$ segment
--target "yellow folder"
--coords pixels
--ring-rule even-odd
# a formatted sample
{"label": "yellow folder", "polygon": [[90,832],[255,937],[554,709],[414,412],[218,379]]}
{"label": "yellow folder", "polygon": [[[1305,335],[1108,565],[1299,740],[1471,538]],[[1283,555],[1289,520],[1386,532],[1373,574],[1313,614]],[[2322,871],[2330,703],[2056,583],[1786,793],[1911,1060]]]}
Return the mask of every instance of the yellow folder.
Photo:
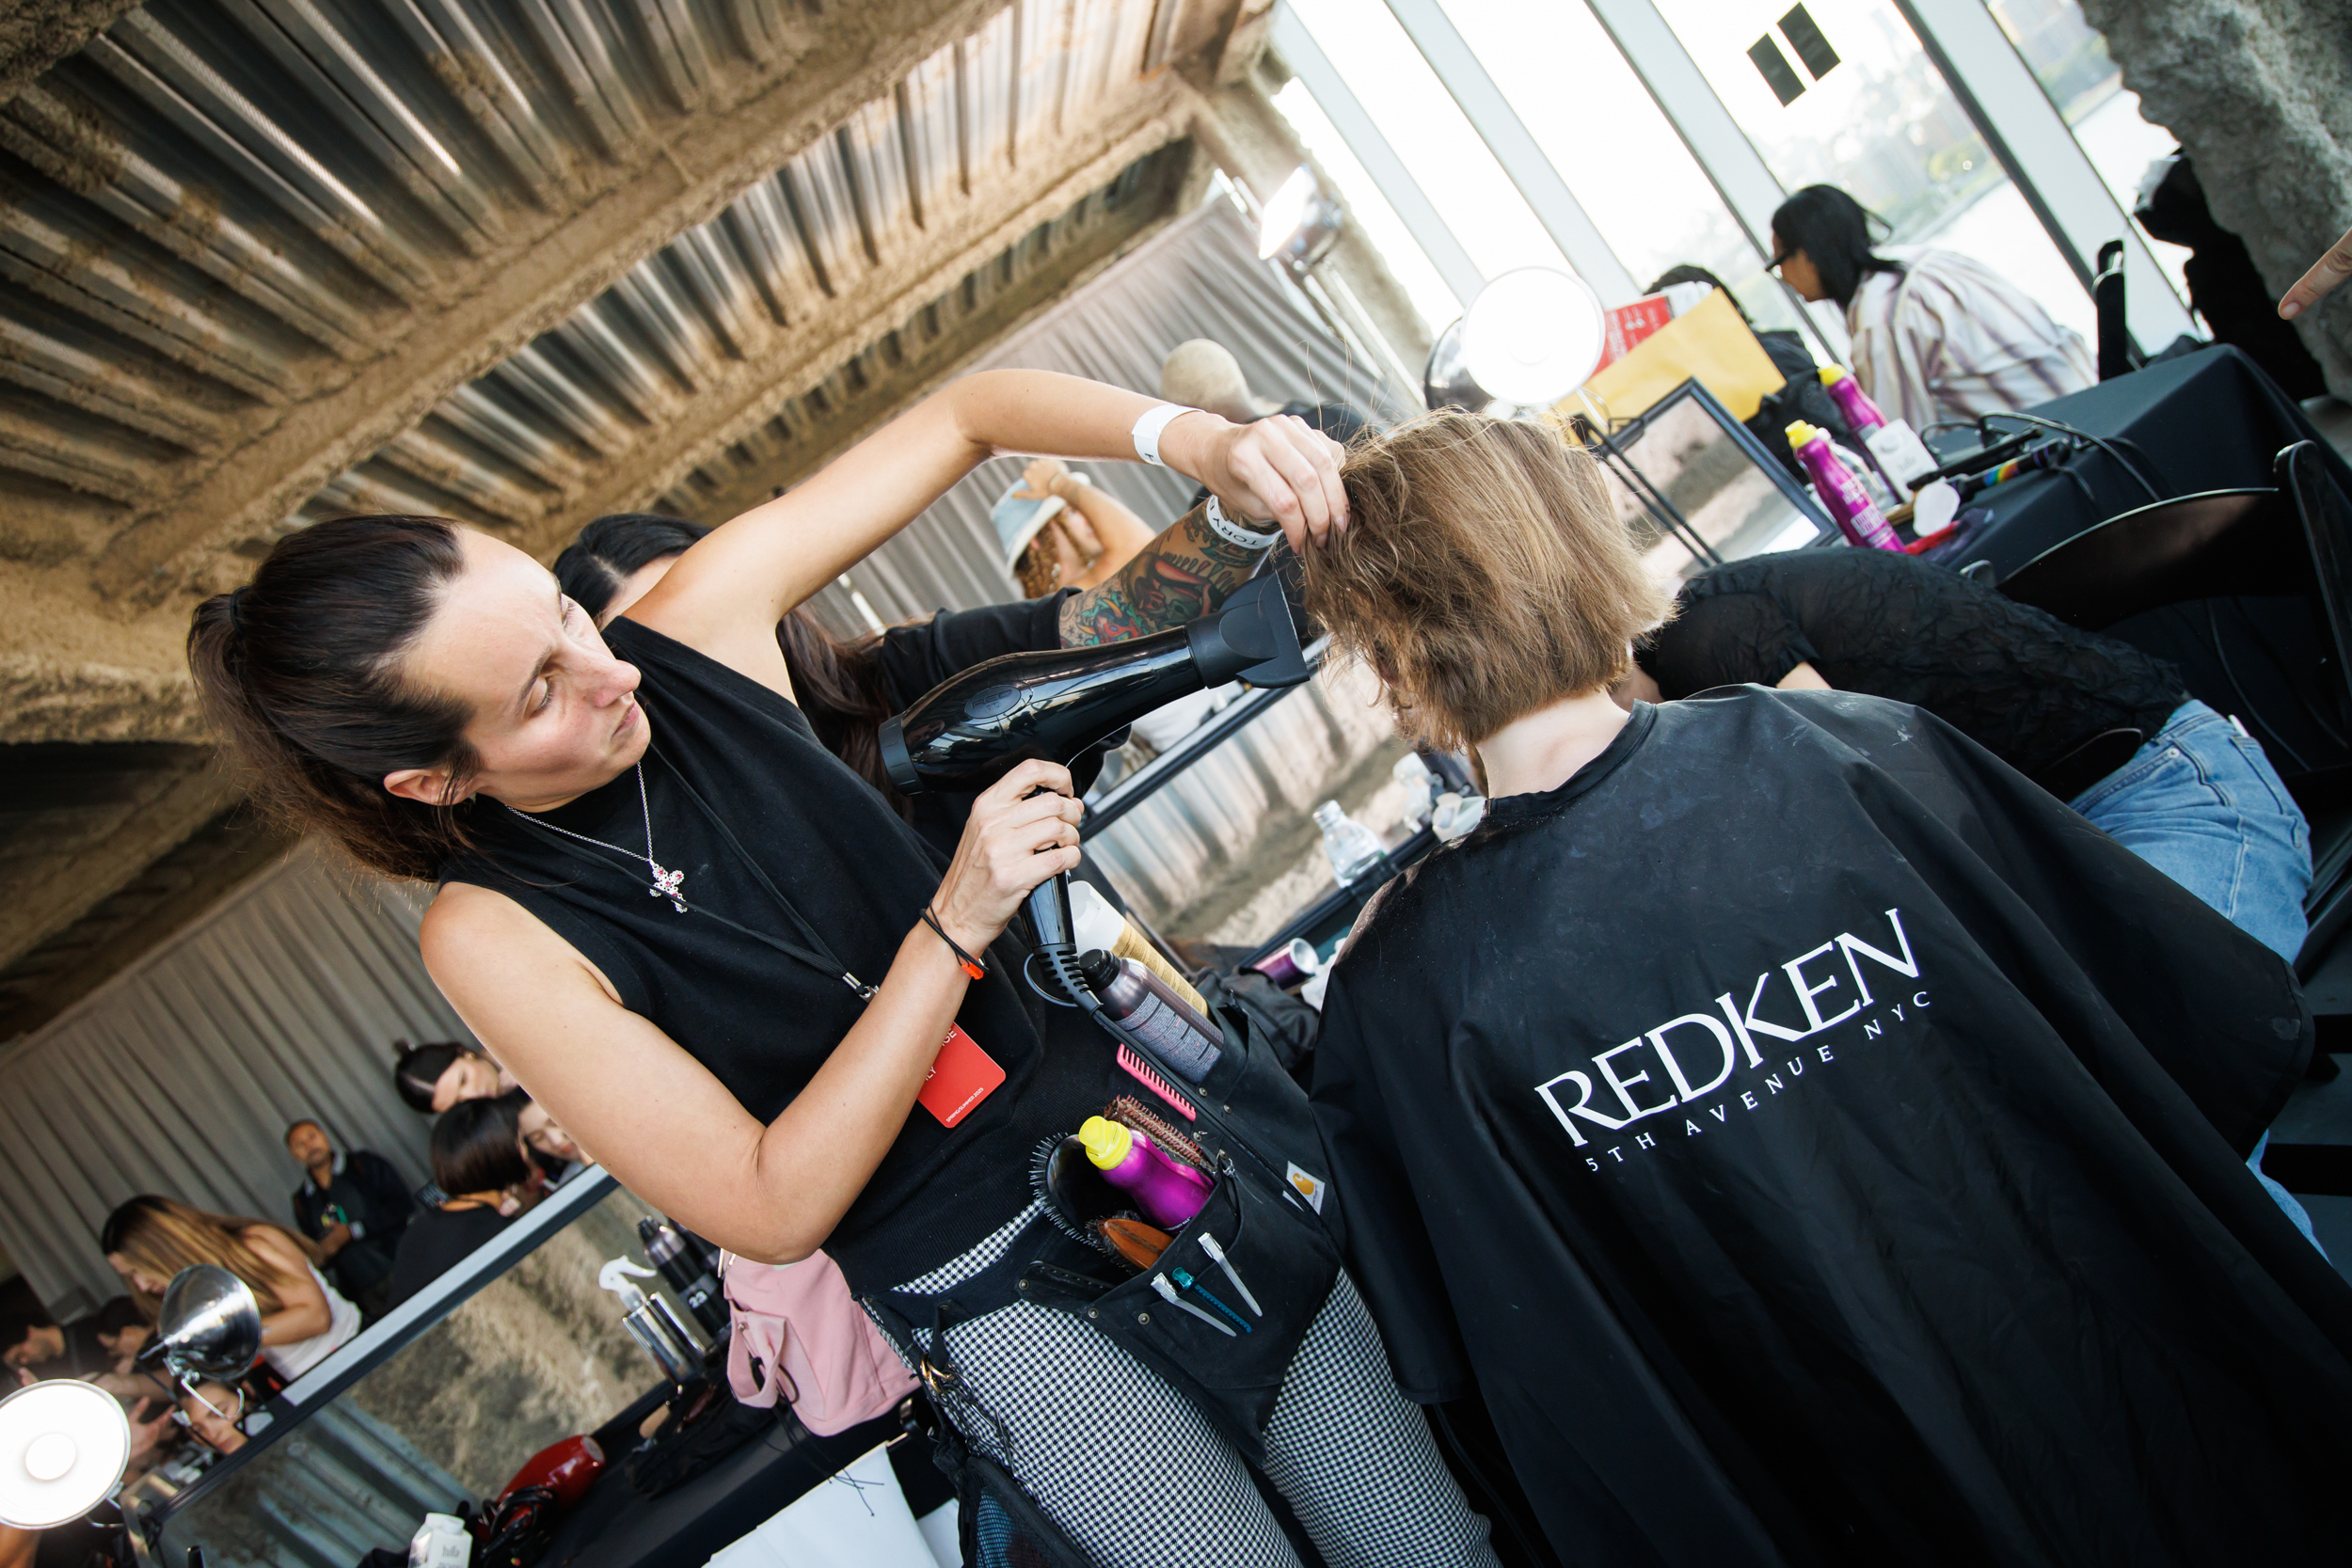
{"label": "yellow folder", "polygon": [[1644,412],[1688,379],[1695,378],[1737,419],[1744,420],[1756,415],[1764,397],[1780,389],[1786,380],[1724,291],[1716,290],[1622,356],[1595,373],[1581,390],[1557,406],[1562,414],[1582,410],[1587,397],[1599,404],[1613,420],[1628,420]]}

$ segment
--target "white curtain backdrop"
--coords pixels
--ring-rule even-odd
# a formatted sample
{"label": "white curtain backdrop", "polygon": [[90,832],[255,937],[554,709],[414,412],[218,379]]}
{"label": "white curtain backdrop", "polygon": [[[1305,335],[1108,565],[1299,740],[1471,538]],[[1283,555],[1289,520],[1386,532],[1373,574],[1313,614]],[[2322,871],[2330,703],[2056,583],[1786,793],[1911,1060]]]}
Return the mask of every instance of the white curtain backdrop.
{"label": "white curtain backdrop", "polygon": [[75,1316],[120,1290],[95,1242],[105,1214],[128,1196],[153,1192],[210,1209],[290,1223],[289,1196],[303,1176],[283,1147],[283,1130],[295,1118],[317,1118],[342,1148],[365,1147],[384,1155],[413,1183],[425,1180],[429,1118],[409,1110],[390,1087],[392,1040],[471,1039],[425,974],[416,943],[421,895],[373,879],[306,845],[45,1027],[0,1051],[0,1243],[54,1313]]}

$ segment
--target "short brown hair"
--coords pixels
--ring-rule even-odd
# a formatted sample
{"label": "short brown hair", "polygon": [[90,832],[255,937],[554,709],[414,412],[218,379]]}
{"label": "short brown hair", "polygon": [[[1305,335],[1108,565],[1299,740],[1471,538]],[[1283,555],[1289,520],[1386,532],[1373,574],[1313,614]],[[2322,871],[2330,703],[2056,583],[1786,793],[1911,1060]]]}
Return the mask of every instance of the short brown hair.
{"label": "short brown hair", "polygon": [[1448,410],[1426,415],[1351,449],[1342,467],[1349,521],[1304,557],[1307,606],[1344,651],[1369,660],[1389,687],[1401,723],[1417,740],[1465,749],[1534,709],[1611,685],[1627,673],[1629,641],[1661,625],[1672,612],[1672,595],[1649,578],[1612,503],[1596,462],[1548,426]]}

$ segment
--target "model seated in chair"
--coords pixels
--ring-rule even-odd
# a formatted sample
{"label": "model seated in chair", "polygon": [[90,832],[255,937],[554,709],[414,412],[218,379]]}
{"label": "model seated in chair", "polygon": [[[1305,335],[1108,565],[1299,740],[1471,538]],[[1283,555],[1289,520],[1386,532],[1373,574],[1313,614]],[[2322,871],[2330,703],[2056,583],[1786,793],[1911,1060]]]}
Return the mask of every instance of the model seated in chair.
{"label": "model seated in chair", "polygon": [[2269,1200],[2242,1163],[2311,1051],[2309,1021],[2282,959],[1947,723],[1919,708],[1847,691],[1742,689],[1663,705],[1613,702],[1629,649],[1670,607],[1641,571],[1591,463],[1537,425],[1435,414],[1351,452],[1343,471],[1352,526],[1305,552],[1310,609],[1380,673],[1414,738],[1474,751],[1493,802],[1480,829],[1391,884],[1360,920],[1329,986],[1314,1085],[1350,1257],[1408,1394],[1430,1402],[1481,1391],[1553,1545],[1564,1560],[1634,1563],[2173,1564],[2310,1559],[2340,1537],[2329,1496],[2352,1453],[2352,1291]]}

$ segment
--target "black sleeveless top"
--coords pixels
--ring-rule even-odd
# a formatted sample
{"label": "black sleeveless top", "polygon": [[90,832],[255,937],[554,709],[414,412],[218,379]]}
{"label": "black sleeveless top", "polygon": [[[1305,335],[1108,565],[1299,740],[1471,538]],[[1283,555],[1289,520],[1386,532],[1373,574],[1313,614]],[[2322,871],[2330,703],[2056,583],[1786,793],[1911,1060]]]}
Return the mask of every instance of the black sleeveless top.
{"label": "black sleeveless top", "polygon": [[[445,866],[441,880],[478,884],[514,898],[600,969],[624,1001],[708,1069],[755,1118],[772,1120],[815,1074],[864,1009],[839,976],[793,960],[701,911],[798,943],[797,930],[685,790],[690,783],[840,960],[867,984],[879,984],[941,879],[946,861],[817,740],[798,707],[778,693],[626,617],[605,630],[609,647],[642,671],[640,695],[652,735],[642,770],[658,861],[685,874],[686,914],[610,861],[484,800],[467,813],[478,850]],[[1027,1204],[1029,1151],[1045,1135],[1072,1133],[1115,1092],[1113,1043],[1074,1010],[1048,1007],[1017,978],[1025,948],[1009,933],[988,951],[989,977],[971,986],[957,1020],[1008,1078],[952,1131],[917,1105],[872,1178],[824,1244],[858,1291],[900,1284],[965,1251]],[[641,854],[646,828],[634,769],[538,819]]]}

